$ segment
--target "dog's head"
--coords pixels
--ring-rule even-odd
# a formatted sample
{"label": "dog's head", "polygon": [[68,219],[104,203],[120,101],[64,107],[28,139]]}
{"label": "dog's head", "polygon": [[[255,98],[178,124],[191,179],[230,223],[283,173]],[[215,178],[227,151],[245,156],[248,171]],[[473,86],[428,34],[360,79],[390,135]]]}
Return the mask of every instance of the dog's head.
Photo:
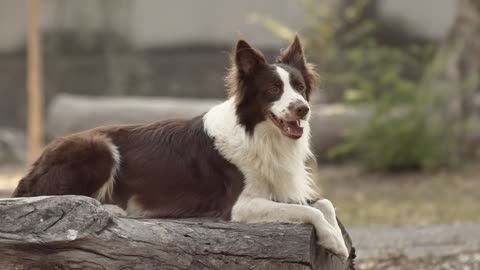
{"label": "dog's head", "polygon": [[316,86],[317,80],[317,75],[310,64],[306,62],[302,47],[299,39],[296,35],[293,43],[278,57],[276,63],[272,64],[267,63],[262,53],[243,40],[239,40],[234,51],[231,70],[226,79],[230,94],[236,101],[236,112],[240,122],[245,128],[248,133],[252,134],[256,125],[264,121],[271,121],[272,126],[284,135],[293,139],[299,139],[303,134],[303,126],[310,116],[310,107],[309,102],[312,91]]}

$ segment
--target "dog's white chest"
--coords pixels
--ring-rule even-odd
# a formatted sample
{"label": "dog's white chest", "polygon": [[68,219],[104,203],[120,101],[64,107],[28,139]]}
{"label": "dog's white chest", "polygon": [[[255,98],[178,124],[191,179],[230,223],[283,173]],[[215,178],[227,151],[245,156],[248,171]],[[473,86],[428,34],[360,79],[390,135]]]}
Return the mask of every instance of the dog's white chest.
{"label": "dog's white chest", "polygon": [[311,183],[305,162],[312,154],[309,147],[309,124],[305,124],[305,135],[297,141],[287,138],[278,132],[271,122],[265,121],[257,125],[253,134],[247,134],[243,127],[239,125],[235,113],[233,100],[228,100],[210,110],[204,117],[205,128],[208,134],[215,138],[215,146],[222,156],[236,166],[245,175],[245,187],[243,193],[283,202],[303,203],[312,194]]}

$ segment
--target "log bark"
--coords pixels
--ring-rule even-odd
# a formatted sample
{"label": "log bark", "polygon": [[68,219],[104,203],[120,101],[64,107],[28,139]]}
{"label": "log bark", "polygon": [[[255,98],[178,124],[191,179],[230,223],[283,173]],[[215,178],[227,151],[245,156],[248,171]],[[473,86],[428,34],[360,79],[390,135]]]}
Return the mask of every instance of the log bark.
{"label": "log bark", "polygon": [[[347,263],[342,262],[339,258],[316,244],[313,227],[309,225],[277,224],[246,224],[200,220],[131,219],[113,217],[95,199],[79,196],[57,196],[47,197],[0,199],[0,269],[254,269],[354,269],[352,257]],[[344,236],[350,249],[352,241],[344,230]]]}

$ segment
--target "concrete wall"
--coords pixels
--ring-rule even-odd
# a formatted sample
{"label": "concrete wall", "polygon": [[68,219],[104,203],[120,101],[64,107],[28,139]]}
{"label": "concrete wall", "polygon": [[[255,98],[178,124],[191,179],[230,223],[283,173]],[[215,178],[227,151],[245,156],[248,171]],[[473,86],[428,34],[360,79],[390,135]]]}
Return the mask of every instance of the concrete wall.
{"label": "concrete wall", "polygon": [[[258,24],[252,24],[249,19],[250,15],[259,14],[270,16],[281,21],[293,29],[301,29],[304,22],[304,11],[299,0],[264,0],[260,1],[252,0],[233,1],[227,0],[174,0],[68,0],[43,0],[42,19],[43,32],[54,30],[69,30],[90,32],[105,28],[113,29],[119,34],[129,38],[137,48],[168,47],[185,44],[228,44],[243,35],[260,47],[279,47],[282,41]],[[14,50],[24,46],[27,15],[26,0],[0,0],[0,52]],[[117,16],[110,17],[104,16],[105,11],[112,8],[116,8],[116,12],[108,12]]]}
{"label": "concrete wall", "polygon": [[10,0],[2,0],[0,3],[0,52],[7,52],[19,48],[24,45],[26,24],[26,1]]}
{"label": "concrete wall", "polygon": [[447,33],[454,21],[456,13],[456,0],[380,0],[378,8],[380,16],[382,19],[392,24],[393,23],[397,26],[401,27],[403,31],[417,37],[433,40],[438,40],[443,38]]}
{"label": "concrete wall", "polygon": [[[42,25],[45,36],[45,92],[47,104],[56,93],[64,93],[96,95],[146,95],[209,98],[225,98],[225,91],[222,77],[229,64],[229,51],[238,37],[243,35],[262,50],[271,61],[278,53],[280,47],[286,47],[288,43],[276,37],[260,25],[249,23],[249,17],[254,14],[266,15],[284,23],[292,29],[302,30],[306,16],[299,0],[140,0],[42,0]],[[24,52],[27,15],[27,0],[0,0],[0,126],[5,125],[23,128],[26,122],[26,80],[25,54],[8,52]],[[435,39],[443,37],[453,21],[455,10],[455,0],[379,0],[381,15],[387,22],[396,22],[401,27],[419,36]],[[113,32],[131,42],[138,50],[118,51],[115,60],[109,62],[103,50],[81,54],[71,53],[67,50],[82,42],[95,43],[95,34],[104,31]],[[59,43],[64,46],[56,46],[48,32],[74,32],[76,36],[87,37]],[[99,43],[113,40],[109,35]]]}
{"label": "concrete wall", "polygon": [[[231,44],[233,40],[243,35],[260,47],[280,47],[282,43],[279,39],[259,25],[250,23],[248,18],[254,14],[267,15],[284,23],[293,29],[300,30],[304,27],[305,14],[300,0],[245,0],[239,1],[225,0],[64,0],[43,0],[43,28],[46,33],[51,30],[98,31],[106,27],[130,39],[137,48],[168,47],[186,44]],[[380,16],[387,21],[396,23],[415,35],[432,39],[439,39],[445,35],[453,21],[455,14],[455,0],[379,0]],[[15,50],[23,47],[25,42],[26,16],[26,0],[0,0],[0,52]],[[116,14],[116,16],[104,16],[106,14]]]}
{"label": "concrete wall", "polygon": [[181,43],[215,43],[230,44],[242,34],[258,46],[265,47],[277,47],[281,44],[278,38],[258,24],[249,23],[249,17],[254,14],[260,14],[270,16],[280,21],[293,29],[301,29],[304,23],[304,12],[299,0],[244,0],[240,1],[224,0],[204,0],[200,1],[184,0],[169,1],[147,0],[136,1],[133,17],[134,41],[140,47],[153,47],[158,44],[167,45],[175,45]]}

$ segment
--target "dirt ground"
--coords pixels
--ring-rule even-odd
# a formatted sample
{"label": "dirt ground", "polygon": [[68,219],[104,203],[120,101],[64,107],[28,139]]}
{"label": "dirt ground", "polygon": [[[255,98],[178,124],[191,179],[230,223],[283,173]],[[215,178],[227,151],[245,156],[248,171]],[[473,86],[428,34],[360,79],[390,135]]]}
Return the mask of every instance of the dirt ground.
{"label": "dirt ground", "polygon": [[407,259],[400,257],[381,260],[376,260],[364,261],[357,264],[357,268],[360,270],[480,270],[480,253],[472,253],[470,254],[462,254],[454,256],[438,257],[430,257],[414,259]]}
{"label": "dirt ground", "polygon": [[337,210],[337,214],[347,226],[382,224],[396,225],[403,224],[446,224],[469,223],[480,223],[480,163],[452,171],[389,173],[369,173],[352,166],[328,166],[320,167],[319,172],[320,182],[323,188],[323,195],[331,199]]}
{"label": "dirt ground", "polygon": [[[454,171],[387,173],[370,173],[353,166],[326,166],[320,167],[318,173],[324,196],[331,199],[336,208],[338,216],[347,226],[370,225],[434,224],[462,224],[480,223],[480,165],[470,165]],[[452,256],[431,256],[414,259],[402,257],[395,257],[379,259],[362,260],[357,263],[358,270],[480,270],[480,253],[475,252],[466,254],[460,254]]]}

